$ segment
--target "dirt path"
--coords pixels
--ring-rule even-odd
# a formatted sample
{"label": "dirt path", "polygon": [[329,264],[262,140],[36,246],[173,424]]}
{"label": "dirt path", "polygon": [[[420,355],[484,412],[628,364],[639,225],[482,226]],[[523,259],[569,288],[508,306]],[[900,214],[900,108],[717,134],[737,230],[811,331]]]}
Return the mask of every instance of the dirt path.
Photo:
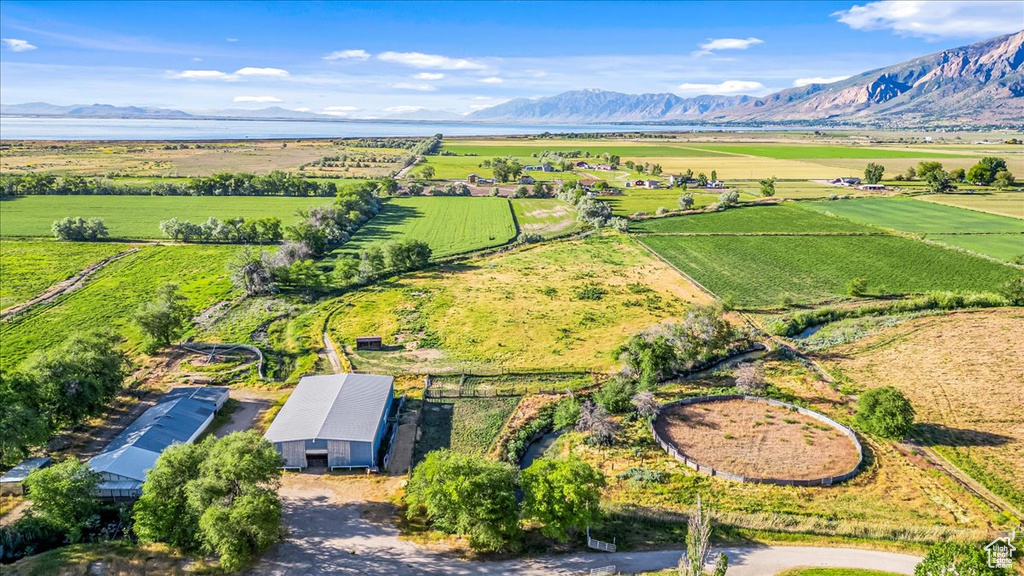
{"label": "dirt path", "polygon": [[[623,574],[674,567],[682,554],[681,550],[670,550],[606,554],[581,552],[566,555],[491,562],[472,562],[426,549],[399,538],[398,529],[390,522],[395,509],[387,497],[399,484],[399,479],[361,476],[336,477],[307,474],[287,474],[281,488],[287,536],[285,541],[273,547],[250,574],[256,576],[295,576],[335,574],[383,575],[404,574],[426,574],[450,576],[535,576],[585,574],[592,568],[613,565]],[[747,546],[721,549],[730,557],[729,576],[765,576],[796,566],[855,567],[911,574],[919,558],[909,555],[867,550],[776,546]]]}
{"label": "dirt path", "polygon": [[344,365],[338,353],[338,349],[327,331],[323,332],[324,352],[330,363],[334,373],[340,373],[344,372],[343,366]]}
{"label": "dirt path", "polygon": [[84,286],[88,277],[108,264],[127,255],[138,251],[139,247],[134,247],[104,259],[89,266],[66,280],[52,286],[40,294],[25,302],[18,304],[0,312],[0,320],[19,314],[37,305],[49,302],[61,295],[75,291]]}
{"label": "dirt path", "polygon": [[239,403],[239,407],[231,416],[231,420],[214,432],[215,437],[220,438],[234,432],[239,432],[251,429],[261,416],[282,393],[278,392],[265,392],[242,388],[232,388],[229,393],[230,397]]}
{"label": "dirt path", "polygon": [[5,526],[13,523],[22,517],[28,510],[30,506],[30,502],[26,500],[21,502],[2,516],[0,516],[0,526]]}
{"label": "dirt path", "polygon": [[404,413],[401,419],[393,453],[393,457],[388,472],[392,475],[404,475],[411,469],[417,430],[417,424],[419,416],[419,410]]}

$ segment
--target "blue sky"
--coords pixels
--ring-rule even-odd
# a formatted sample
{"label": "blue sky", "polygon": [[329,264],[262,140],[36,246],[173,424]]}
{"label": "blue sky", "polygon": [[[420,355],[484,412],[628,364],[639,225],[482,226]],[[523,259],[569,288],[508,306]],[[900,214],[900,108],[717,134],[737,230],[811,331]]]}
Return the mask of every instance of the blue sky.
{"label": "blue sky", "polygon": [[5,105],[38,100],[56,104],[101,103],[171,107],[190,111],[275,106],[353,117],[371,117],[423,107],[463,114],[517,97],[540,97],[572,89],[596,88],[626,92],[673,92],[685,97],[701,94],[764,94],[814,80],[839,78],[1024,28],[1024,3],[1018,2],[565,2],[234,3],[230,2],[27,2],[4,0],[0,5],[0,99]]}

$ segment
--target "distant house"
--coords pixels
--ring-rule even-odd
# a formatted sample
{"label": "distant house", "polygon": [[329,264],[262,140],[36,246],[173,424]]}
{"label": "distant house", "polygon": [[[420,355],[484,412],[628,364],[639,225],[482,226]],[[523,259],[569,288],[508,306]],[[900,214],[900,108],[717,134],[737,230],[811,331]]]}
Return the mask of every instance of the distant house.
{"label": "distant house", "polygon": [[688,183],[692,180],[682,175],[670,175],[668,182],[669,186],[677,186]]}
{"label": "distant house", "polygon": [[382,341],[382,337],[378,336],[368,336],[364,337],[356,337],[356,350],[380,350],[383,348]]}
{"label": "distant house", "polygon": [[586,169],[591,169],[592,167],[590,164],[584,161],[579,161],[574,164],[575,168]]}
{"label": "distant house", "polygon": [[535,183],[535,179],[532,177],[528,175],[522,175],[519,179],[519,184],[526,185]]}
{"label": "distant house", "polygon": [[593,190],[598,181],[593,179],[582,179],[578,181],[579,186],[585,191],[589,191]]}
{"label": "distant house", "polygon": [[476,185],[480,186],[482,185],[494,183],[495,179],[490,179],[479,177],[478,177],[476,181]]}
{"label": "distant house", "polygon": [[524,172],[525,171],[541,171],[542,167],[538,165],[527,165],[523,167]]}
{"label": "distant house", "polygon": [[610,164],[597,164],[596,167],[597,170],[607,171],[611,171],[616,169],[617,167],[616,165]]}
{"label": "distant house", "polygon": [[859,186],[861,183],[861,179],[854,177],[843,177],[841,178],[837,178],[829,181],[830,184],[837,185],[852,187]]}
{"label": "distant house", "polygon": [[650,189],[657,189],[661,187],[661,183],[659,181],[655,180],[646,180],[645,182],[645,186]]}
{"label": "distant house", "polygon": [[886,186],[879,184],[864,184],[858,187],[860,190],[869,191],[882,191],[886,190]]}
{"label": "distant house", "polygon": [[541,165],[541,170],[545,172],[554,172],[556,171],[554,167],[549,163],[546,162]]}
{"label": "distant house", "polygon": [[12,468],[0,477],[0,495],[16,495],[20,496],[26,494],[24,483],[29,474],[35,470],[49,466],[52,459],[48,457],[28,458]]}
{"label": "distant house", "polygon": [[473,174],[469,174],[467,177],[467,181],[471,184],[476,184],[480,176],[474,173]]}
{"label": "distant house", "polygon": [[303,377],[267,430],[265,437],[283,457],[283,468],[303,470],[309,467],[378,469],[378,453],[387,430],[394,401],[393,378],[389,376],[349,373]]}
{"label": "distant house", "polygon": [[725,185],[723,181],[714,180],[716,181],[711,181],[707,184],[706,188],[711,189],[724,189]]}

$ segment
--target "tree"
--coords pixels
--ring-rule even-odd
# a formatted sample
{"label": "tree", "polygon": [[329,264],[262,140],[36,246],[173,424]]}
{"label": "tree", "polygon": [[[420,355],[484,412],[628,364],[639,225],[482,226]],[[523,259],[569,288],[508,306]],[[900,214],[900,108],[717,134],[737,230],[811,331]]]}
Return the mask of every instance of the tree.
{"label": "tree", "polygon": [[634,391],[633,383],[627,378],[617,375],[612,377],[599,388],[593,395],[594,400],[597,404],[608,412],[613,413],[623,413],[630,409],[630,399]]}
{"label": "tree", "polygon": [[916,176],[923,180],[928,180],[930,174],[941,172],[944,172],[942,164],[937,161],[920,161],[916,170]]}
{"label": "tree", "polygon": [[589,441],[595,445],[609,445],[614,441],[614,436],[618,429],[617,425],[607,413],[605,409],[588,399],[581,407],[580,416],[576,425],[576,431],[590,433]]}
{"label": "tree", "polygon": [[909,401],[900,391],[893,387],[888,386],[869,390],[862,394],[858,400],[858,406],[854,422],[865,432],[885,438],[897,440],[906,436],[913,428],[915,412]]}
{"label": "tree", "polygon": [[411,240],[398,241],[385,245],[384,253],[388,268],[395,271],[401,271],[414,270],[426,266],[432,256],[432,251],[428,244],[422,241]]}
{"label": "tree", "polygon": [[420,175],[425,179],[430,180],[434,178],[435,174],[435,170],[433,166],[428,165],[423,167],[420,171]]}
{"label": "tree", "polygon": [[[927,171],[924,179],[927,181],[930,193],[942,193],[955,190],[955,186],[953,186],[948,174],[940,168]],[[938,164],[936,161],[934,164]]]}
{"label": "tree", "polygon": [[99,240],[108,236],[108,232],[106,226],[101,218],[94,218],[87,220],[79,217],[77,218],[66,217],[53,222],[52,227],[52,231],[56,239],[68,241],[94,241]]}
{"label": "tree", "polygon": [[600,501],[601,489],[606,484],[602,473],[574,455],[564,459],[554,459],[544,458],[537,460],[529,467],[522,471],[520,478],[523,495],[522,511],[524,519],[542,524],[542,535],[567,543],[571,534],[585,528],[599,523],[601,516]]}
{"label": "tree", "polygon": [[909,181],[914,180],[917,175],[916,169],[912,165],[906,169],[904,174],[904,178]]}
{"label": "tree", "polygon": [[1015,178],[1013,174],[1007,170],[1001,170],[996,173],[993,184],[997,189],[1002,190],[1014,186],[1015,182]]}
{"label": "tree", "polygon": [[1024,306],[1024,276],[1020,276],[1006,282],[1001,288],[1001,292],[1011,304],[1019,306]]}
{"label": "tree", "polygon": [[736,367],[734,375],[737,389],[744,394],[758,393],[764,391],[766,384],[763,372],[759,366],[753,363],[741,363]]}
{"label": "tree", "polygon": [[771,197],[775,195],[775,190],[776,176],[771,177],[766,179],[759,180],[760,188],[760,192],[762,196],[767,197]]}
{"label": "tree", "polygon": [[269,254],[262,250],[258,251],[247,246],[239,252],[229,265],[229,269],[232,281],[238,287],[243,288],[248,296],[252,296],[271,293],[276,289],[273,278],[273,272],[271,268]]}
{"label": "tree", "polygon": [[57,464],[31,472],[25,480],[29,499],[32,504],[31,513],[64,532],[71,543],[80,541],[85,530],[98,522],[99,502],[95,494],[101,477],[87,465],[74,459],[68,459]]}
{"label": "tree", "polygon": [[639,378],[641,388],[645,390],[654,390],[662,380],[672,375],[676,361],[676,353],[671,343],[664,335],[657,335],[635,334],[628,339],[626,343],[617,350],[615,356],[623,362],[629,373]]}
{"label": "tree", "polygon": [[496,158],[492,160],[492,171],[496,179],[501,182],[509,182],[518,179],[522,173],[522,167],[516,159],[508,157]]}
{"label": "tree", "polygon": [[703,173],[699,173],[697,177],[697,185],[702,188],[707,186],[708,182],[708,177]]}
{"label": "tree", "polygon": [[513,198],[526,198],[529,194],[529,189],[525,185],[521,185],[516,187],[513,194]]}
{"label": "tree", "polygon": [[718,200],[718,207],[725,208],[732,207],[738,205],[739,197],[738,191],[734,190],[727,190],[720,193]]}
{"label": "tree", "polygon": [[983,543],[976,543],[954,542],[939,542],[930,548],[926,556],[915,568],[914,576],[1008,576],[1011,572],[1001,568],[993,568],[989,567]]}
{"label": "tree", "polygon": [[949,171],[949,176],[952,181],[957,182],[964,182],[966,179],[966,174],[964,168],[957,168]]}
{"label": "tree", "polygon": [[579,420],[581,409],[579,402],[576,398],[570,396],[558,402],[555,407],[553,415],[553,426],[555,430],[560,430],[574,427]]}
{"label": "tree", "polygon": [[[678,568],[680,576],[702,576],[705,572],[705,567],[710,554],[710,538],[712,530],[710,516],[703,508],[701,498],[698,493],[696,504],[688,516],[686,539],[685,537],[686,553],[680,558]],[[720,554],[716,560],[714,576],[724,576],[728,565],[728,561],[724,554]]]}
{"label": "tree", "polygon": [[640,391],[631,397],[631,403],[638,414],[642,417],[652,421],[660,412],[661,406],[651,391]]}
{"label": "tree", "polygon": [[378,245],[371,245],[361,252],[360,257],[359,274],[361,282],[366,282],[367,280],[380,274],[386,269],[386,259],[383,249]]}
{"label": "tree", "polygon": [[22,372],[12,372],[0,371],[0,431],[0,467],[12,466],[30,454],[33,447],[40,445],[48,439],[51,433],[51,429],[45,415],[41,413],[38,396],[38,386],[36,381]]}
{"label": "tree", "polygon": [[158,290],[154,300],[144,305],[135,313],[134,320],[150,340],[149,349],[153,351],[170,346],[172,341],[182,333],[188,324],[192,316],[192,312],[187,303],[187,299],[180,292],[178,285],[174,283],[166,283]]}
{"label": "tree", "polygon": [[468,535],[471,547],[481,550],[494,551],[509,548],[519,536],[515,473],[511,465],[490,461],[481,456],[455,453],[448,450],[437,450],[429,453],[423,461],[415,467],[406,488],[407,515],[411,518],[422,516],[436,529],[445,533]]}
{"label": "tree", "polygon": [[994,180],[995,174],[988,165],[979,162],[973,166],[966,172],[965,177],[966,181],[972,184],[983,185],[988,185]]}
{"label": "tree", "polygon": [[590,224],[596,228],[600,228],[608,223],[612,217],[612,210],[608,203],[591,198],[582,198],[576,205],[578,214],[577,215],[577,220]]}
{"label": "tree", "polygon": [[713,181],[718,181],[718,177],[716,169],[711,171],[710,180]]}
{"label": "tree", "polygon": [[147,474],[142,489],[142,495],[135,504],[133,510],[134,523],[132,529],[141,542],[163,542],[187,550],[197,550],[201,544],[201,536],[199,532],[199,512],[188,506],[187,491],[188,484],[197,478],[201,464],[207,457],[213,441],[206,441],[200,444],[175,444],[163,451]]}
{"label": "tree", "polygon": [[683,193],[679,198],[678,202],[678,206],[683,210],[689,210],[693,208],[694,204],[694,198],[692,193]]}
{"label": "tree", "polygon": [[867,184],[876,184],[881,181],[885,170],[884,166],[872,162],[867,165],[864,172],[864,179]]}

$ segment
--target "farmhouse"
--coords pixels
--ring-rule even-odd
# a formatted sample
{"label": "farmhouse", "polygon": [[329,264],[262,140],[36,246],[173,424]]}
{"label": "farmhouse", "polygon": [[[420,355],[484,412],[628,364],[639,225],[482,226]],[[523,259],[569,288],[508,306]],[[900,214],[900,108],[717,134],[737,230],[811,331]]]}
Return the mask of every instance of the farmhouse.
{"label": "farmhouse", "polygon": [[586,169],[590,169],[592,168],[590,164],[584,161],[579,161],[574,164],[576,168]]}
{"label": "farmhouse", "polygon": [[480,176],[474,173],[472,173],[467,176],[467,181],[471,184],[476,184]]}
{"label": "farmhouse", "polygon": [[173,389],[162,397],[159,403],[147,410],[108,444],[104,451],[89,460],[88,465],[102,477],[98,489],[98,497],[106,499],[131,499],[139,497],[147,472],[165,449],[176,443],[191,443],[205,431],[218,411],[228,399],[228,387],[183,387]]}
{"label": "farmhouse", "polygon": [[25,490],[24,481],[30,473],[38,469],[48,466],[52,462],[49,457],[28,458],[15,466],[2,476],[0,476],[0,495],[25,495]]}
{"label": "farmhouse", "polygon": [[723,181],[714,180],[716,181],[711,181],[707,184],[706,188],[711,189],[724,189],[725,185]]}
{"label": "farmhouse", "polygon": [[864,184],[859,187],[860,190],[869,191],[882,191],[886,190],[886,186],[879,184]]}
{"label": "farmhouse", "polygon": [[829,183],[835,185],[848,186],[852,187],[855,186],[859,186],[861,182],[861,178],[851,177],[844,177],[840,178],[837,178],[829,181]]}
{"label": "farmhouse", "polygon": [[333,375],[306,376],[302,379],[264,435],[284,458],[284,468],[301,470],[311,466],[324,466],[331,469],[364,467],[373,470],[377,469],[377,457],[387,426],[387,416],[394,402],[393,377],[387,376],[348,373]]}
{"label": "farmhouse", "polygon": [[535,183],[535,179],[532,177],[528,175],[522,175],[519,179],[519,184],[523,184],[523,185]]}
{"label": "farmhouse", "polygon": [[677,186],[694,181],[692,179],[682,175],[670,175],[668,182],[669,186]]}
{"label": "farmhouse", "polygon": [[610,164],[605,164],[601,163],[603,164],[597,164],[596,167],[597,170],[607,171],[611,171],[616,169],[617,167],[616,165]]}
{"label": "farmhouse", "polygon": [[598,182],[597,180],[591,179],[582,179],[577,182],[582,190],[587,191],[592,191]]}

